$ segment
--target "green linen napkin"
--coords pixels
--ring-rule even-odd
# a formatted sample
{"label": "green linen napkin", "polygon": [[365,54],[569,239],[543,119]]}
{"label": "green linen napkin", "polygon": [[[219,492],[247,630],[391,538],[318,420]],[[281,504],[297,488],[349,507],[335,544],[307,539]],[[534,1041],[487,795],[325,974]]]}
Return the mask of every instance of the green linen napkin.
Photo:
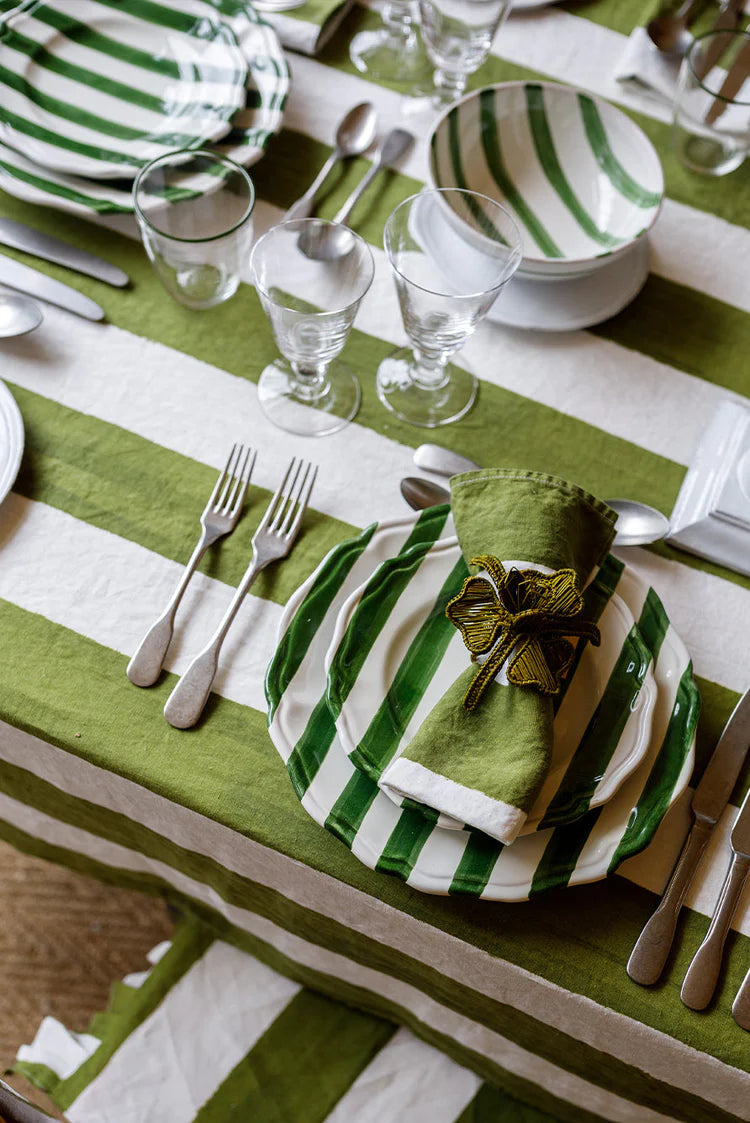
{"label": "green linen napkin", "polygon": [[354,4],[354,0],[307,0],[301,6],[285,11],[274,12],[270,10],[263,10],[262,15],[264,20],[272,25],[284,47],[313,57],[324,47]]}
{"label": "green linen napkin", "polygon": [[[490,681],[475,709],[466,709],[463,701],[479,669],[466,650],[467,666],[420,727],[405,751],[385,769],[379,785],[395,798],[404,797],[465,823],[507,844],[516,839],[548,771],[552,746],[553,699],[533,687],[509,684],[507,672],[521,646],[517,645],[496,677]],[[565,569],[573,570],[581,590],[606,555],[614,536],[615,513],[603,502],[564,480],[530,471],[492,470],[460,474],[451,479],[452,507],[458,538],[467,564],[475,557],[490,555],[501,561],[506,569],[531,569],[548,574]]]}

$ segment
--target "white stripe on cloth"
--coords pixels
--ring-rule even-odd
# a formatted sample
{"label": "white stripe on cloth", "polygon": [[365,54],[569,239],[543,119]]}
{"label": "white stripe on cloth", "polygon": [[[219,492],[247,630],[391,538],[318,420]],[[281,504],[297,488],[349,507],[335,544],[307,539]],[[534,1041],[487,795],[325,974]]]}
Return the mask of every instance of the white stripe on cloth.
{"label": "white stripe on cloth", "polygon": [[400,1123],[408,1119],[410,1123],[453,1123],[476,1094],[482,1083],[481,1078],[401,1027],[361,1073],[326,1118],[326,1123]]}
{"label": "white stripe on cloth", "polygon": [[[113,869],[147,873],[168,881],[180,892],[213,908],[219,908],[232,924],[248,932],[295,962],[316,970],[336,981],[365,988],[402,1008],[418,1020],[513,1073],[518,1078],[552,1090],[557,1097],[601,1114],[617,1123],[663,1123],[669,1118],[640,1104],[633,1103],[554,1064],[464,1016],[441,1005],[416,988],[317,945],[310,944],[258,915],[222,901],[213,889],[157,861],[47,816],[0,793],[0,819],[52,845],[85,855]],[[627,1031],[630,1047],[638,1051],[639,1067],[643,1068],[645,1055],[652,1070],[661,1045],[672,1055],[672,1065],[667,1069],[672,1085],[686,1077],[692,1090],[701,1096],[709,1086],[714,1103],[740,1115],[746,1105],[746,1075],[630,1019],[601,1008],[609,1020],[621,1022]],[[575,1007],[574,1016],[578,1029],[588,1002],[580,996],[567,994],[564,998]],[[484,969],[484,991],[490,974],[499,975],[500,960],[490,958]],[[558,989],[547,983],[549,989],[545,1022],[549,1023],[552,992]],[[596,1041],[596,1047],[607,1052],[608,1035]],[[120,1115],[110,1123],[125,1123]],[[674,1064],[680,1054],[684,1063]],[[71,1116],[71,1123],[83,1122]]]}
{"label": "white stripe on cloth", "polygon": [[[0,597],[130,657],[147,631],[165,608],[182,574],[184,567],[132,542],[47,505],[11,494],[5,503],[0,531]],[[258,710],[266,709],[262,680],[275,648],[281,609],[277,604],[248,594],[239,608],[237,620],[227,640],[214,687],[217,693]],[[233,589],[198,572],[191,581],[176,618],[175,634],[164,667],[180,675],[209,639],[230,602]],[[199,529],[196,509],[196,541]]]}
{"label": "white stripe on cloth", "polygon": [[236,1065],[240,1063],[302,987],[252,957],[224,942],[216,942],[171,988],[162,1002],[123,1042],[99,1074],[91,1081],[65,1112],[71,1123],[192,1123],[200,1107],[211,1098]]}
{"label": "white stripe on cloth", "polygon": [[[658,1079],[701,1096],[709,1086],[718,1106],[744,1117],[748,1075],[592,1000],[561,987],[414,918],[369,895],[244,837],[220,824],[165,799],[131,781],[94,766],[4,723],[0,723],[0,754],[22,769],[33,759],[35,774],[70,794],[121,813],[190,851],[209,856],[229,870],[277,891],[302,907],[356,930],[409,957],[419,948],[419,960],[459,984],[519,1009],[547,1025],[640,1068],[648,1059],[647,1070]],[[231,922],[268,940],[283,953],[286,946],[298,950],[302,942],[264,921],[226,902],[214,889],[161,862],[65,824],[0,793],[0,817],[36,837],[114,867],[149,872],[221,913]],[[672,849],[668,854],[654,842],[639,870],[639,883],[660,893],[685,835],[670,827],[667,833]],[[725,852],[702,864],[706,879],[692,889],[687,904],[707,916],[712,913],[726,869]],[[478,1051],[494,1057],[494,1035],[469,1019],[461,1018],[445,1032]],[[429,1025],[436,1025],[432,1000],[410,987],[408,1001],[397,999]],[[741,903],[732,921],[736,929],[750,935],[750,903]],[[366,970],[351,963],[345,976],[340,965],[350,962],[337,955],[328,973],[343,978]],[[387,996],[400,983],[386,975],[378,975],[371,988]],[[728,832],[737,809],[727,808],[721,830]],[[443,1028],[457,1016],[440,1008]],[[624,1115],[638,1123],[646,1123],[652,1115]],[[663,836],[671,815],[659,829]]]}

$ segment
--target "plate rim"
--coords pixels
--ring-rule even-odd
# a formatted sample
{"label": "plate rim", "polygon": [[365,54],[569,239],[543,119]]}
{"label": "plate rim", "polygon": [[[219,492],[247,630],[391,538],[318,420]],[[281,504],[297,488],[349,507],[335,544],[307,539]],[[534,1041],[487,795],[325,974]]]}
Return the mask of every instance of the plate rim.
{"label": "plate rim", "polygon": [[21,412],[14,397],[6,384],[0,379],[0,419],[6,423],[6,428],[9,435],[9,454],[4,464],[0,464],[0,505],[4,501],[11,490],[19,472],[25,445],[25,431]]}

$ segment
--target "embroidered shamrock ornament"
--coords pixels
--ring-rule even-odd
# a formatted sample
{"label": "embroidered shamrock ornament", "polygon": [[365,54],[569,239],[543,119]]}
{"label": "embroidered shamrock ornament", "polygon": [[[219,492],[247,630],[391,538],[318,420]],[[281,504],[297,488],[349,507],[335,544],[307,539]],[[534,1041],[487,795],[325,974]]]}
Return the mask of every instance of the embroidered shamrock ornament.
{"label": "embroidered shamrock ornament", "polygon": [[493,555],[480,555],[471,559],[471,564],[482,567],[493,581],[473,575],[465,580],[461,592],[448,603],[445,615],[459,629],[473,661],[486,652],[488,656],[465,693],[463,704],[467,710],[475,710],[488,686],[507,662],[506,676],[511,684],[534,688],[544,695],[556,695],[574,658],[575,648],[567,637],[583,637],[597,647],[601,641],[599,631],[595,624],[579,619],[584,606],[574,569],[562,569],[548,575],[529,569],[507,569]]}

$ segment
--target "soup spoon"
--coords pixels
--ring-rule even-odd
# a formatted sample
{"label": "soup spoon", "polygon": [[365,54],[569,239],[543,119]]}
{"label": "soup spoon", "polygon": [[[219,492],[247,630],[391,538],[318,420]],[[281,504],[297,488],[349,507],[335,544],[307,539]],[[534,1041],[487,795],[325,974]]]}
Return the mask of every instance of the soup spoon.
{"label": "soup spoon", "polygon": [[43,314],[35,302],[23,295],[9,294],[0,294],[0,338],[5,338],[23,335],[34,330],[42,322]]}
{"label": "soup spoon", "polygon": [[[661,540],[669,533],[670,526],[669,522],[662,513],[645,504],[625,499],[608,499],[604,501],[619,515],[613,546],[629,546],[644,545]],[[451,497],[448,490],[426,479],[418,477],[407,477],[401,480],[401,494],[413,509],[420,510],[430,506],[446,503],[450,503]]]}

